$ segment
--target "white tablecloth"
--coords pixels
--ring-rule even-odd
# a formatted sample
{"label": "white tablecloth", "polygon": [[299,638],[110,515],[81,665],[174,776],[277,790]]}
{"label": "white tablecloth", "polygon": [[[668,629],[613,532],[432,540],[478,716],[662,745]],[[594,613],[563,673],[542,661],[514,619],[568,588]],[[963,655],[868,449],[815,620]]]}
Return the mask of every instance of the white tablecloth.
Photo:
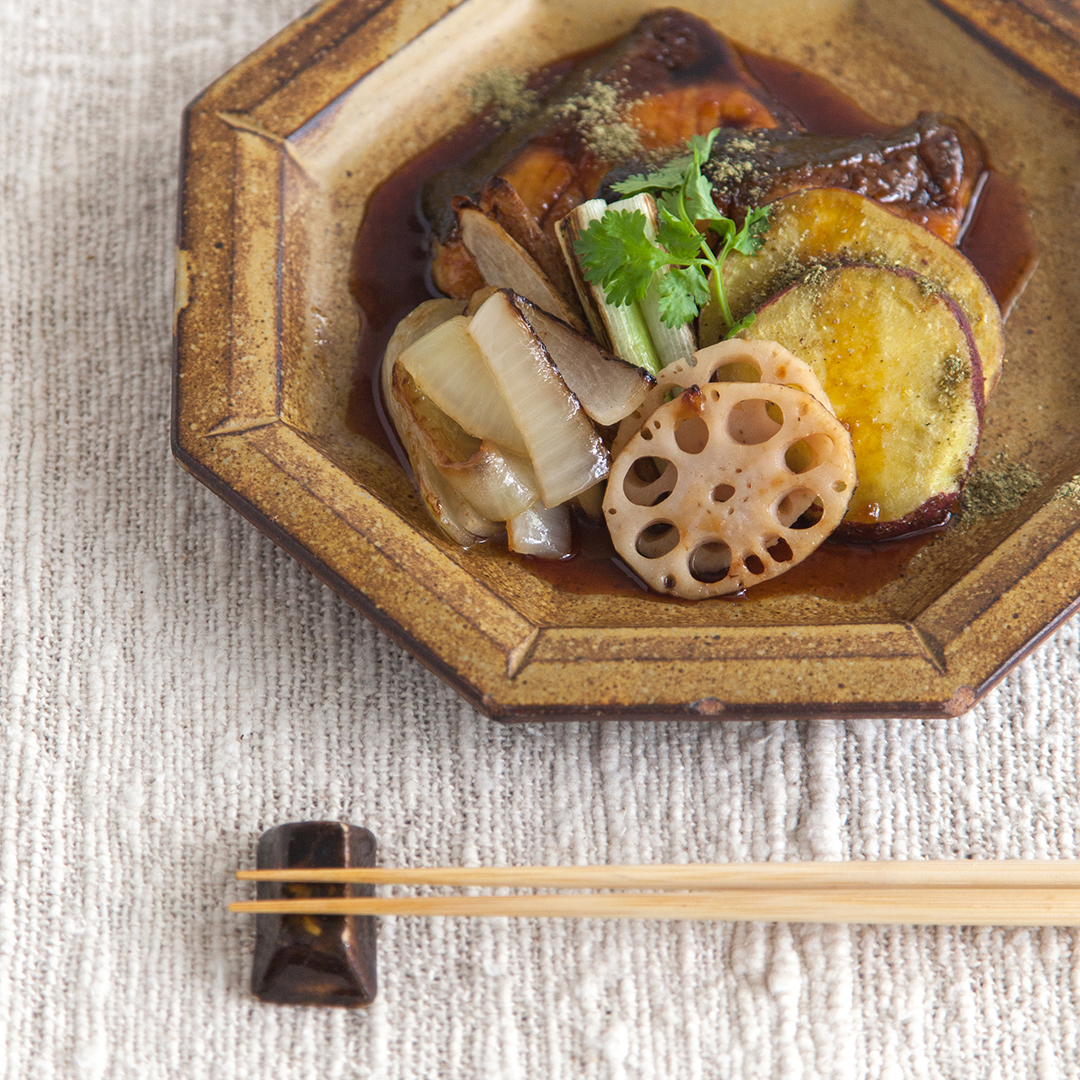
{"label": "white tablecloth", "polygon": [[384,920],[379,927],[380,997],[367,1013],[263,1005],[248,995],[252,923],[225,912],[225,901],[247,894],[230,876],[251,861],[259,832],[282,821],[332,817],[370,826],[388,864],[1077,855],[1080,664],[1076,625],[1066,625],[966,718],[947,722],[611,724],[503,728],[483,718],[185,473],[169,457],[170,319],[179,114],[192,95],[308,6],[301,0],[0,0],[0,1073],[15,1079],[427,1078],[1060,1077],[1080,1074],[1080,939],[1074,930],[828,928],[815,925]]}

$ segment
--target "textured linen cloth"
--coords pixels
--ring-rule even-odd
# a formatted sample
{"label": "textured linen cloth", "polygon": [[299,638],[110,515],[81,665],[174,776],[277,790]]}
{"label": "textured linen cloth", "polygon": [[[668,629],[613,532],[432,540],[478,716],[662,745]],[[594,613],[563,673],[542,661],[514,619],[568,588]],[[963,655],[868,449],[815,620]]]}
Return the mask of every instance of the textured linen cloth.
{"label": "textured linen cloth", "polygon": [[380,997],[367,1013],[265,1006],[248,995],[253,922],[226,913],[225,902],[250,894],[231,875],[252,861],[259,832],[287,820],[334,817],[371,827],[386,863],[453,864],[940,857],[1076,857],[1080,653],[1075,623],[1062,628],[966,718],[949,722],[580,724],[504,728],[482,717],[174,464],[168,448],[172,258],[180,109],[195,93],[307,7],[304,0],[0,0],[0,1075],[39,1080],[426,1078],[1072,1077],[1079,1075],[1080,941],[1077,931],[584,921],[382,920],[379,929]]}

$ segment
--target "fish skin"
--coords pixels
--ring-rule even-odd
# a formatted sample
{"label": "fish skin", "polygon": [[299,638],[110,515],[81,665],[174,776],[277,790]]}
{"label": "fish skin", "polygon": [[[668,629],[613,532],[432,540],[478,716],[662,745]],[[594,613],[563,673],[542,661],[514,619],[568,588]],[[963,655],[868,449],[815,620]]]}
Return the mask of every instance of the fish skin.
{"label": "fish skin", "polygon": [[[988,162],[979,138],[961,120],[938,113],[921,113],[915,122],[883,133],[854,137],[828,137],[781,129],[735,132],[721,129],[703,171],[713,182],[713,198],[722,213],[741,224],[748,210],[798,190],[829,187],[849,189],[874,199],[893,211],[918,222],[953,244],[961,234],[971,199]],[[657,167],[657,158],[615,169],[601,185],[601,197],[618,198],[611,185],[624,178]]]}

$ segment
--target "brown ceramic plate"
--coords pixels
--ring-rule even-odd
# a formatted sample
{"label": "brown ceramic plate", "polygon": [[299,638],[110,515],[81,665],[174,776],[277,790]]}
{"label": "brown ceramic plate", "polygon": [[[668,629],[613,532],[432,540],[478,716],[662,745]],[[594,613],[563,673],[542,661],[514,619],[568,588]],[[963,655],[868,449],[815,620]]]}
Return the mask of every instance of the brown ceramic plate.
{"label": "brown ceramic plate", "polygon": [[859,554],[838,549],[789,585],[735,602],[682,603],[624,588],[589,590],[493,548],[459,551],[433,528],[397,459],[344,424],[360,322],[347,288],[350,252],[369,194],[397,169],[465,118],[469,77],[494,65],[524,70],[621,34],[650,7],[644,3],[477,0],[332,0],[317,7],[204,92],[186,112],[178,251],[174,447],[180,462],[487,714],[500,719],[631,716],[640,718],[957,716],[974,704],[1013,664],[1075,609],[1080,595],[1080,505],[1068,483],[1080,470],[1080,381],[1075,374],[1080,316],[1080,117],[1075,100],[1062,92],[1080,69],[1075,41],[1014,2],[933,4],[925,0],[768,0],[685,4],[742,44],[821,73],[885,121],[903,124],[924,107],[962,115],[985,138],[998,168],[1026,190],[1041,251],[1040,266],[1008,322],[1008,366],[988,411],[981,461],[1005,452],[1043,478],[1018,507],[944,532],[923,543]]}

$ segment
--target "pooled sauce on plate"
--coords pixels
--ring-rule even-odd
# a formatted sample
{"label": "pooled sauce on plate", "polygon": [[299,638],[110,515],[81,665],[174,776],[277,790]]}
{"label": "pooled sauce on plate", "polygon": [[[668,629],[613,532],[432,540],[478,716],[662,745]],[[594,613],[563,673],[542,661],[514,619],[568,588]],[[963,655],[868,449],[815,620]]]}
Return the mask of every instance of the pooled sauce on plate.
{"label": "pooled sauce on plate", "polygon": [[[479,119],[463,126],[405,165],[373,193],[354,245],[350,290],[363,313],[358,356],[346,419],[351,429],[406,462],[377,394],[378,372],[385,346],[398,322],[421,302],[440,295],[430,282],[428,228],[419,211],[421,186],[428,177],[470,160],[497,132],[488,124]],[[1018,184],[990,170],[971,210],[959,248],[982,273],[1005,315],[1028,278],[1035,254],[1034,237]],[[758,585],[734,599],[755,600],[769,596],[811,593],[837,600],[856,601],[904,575],[906,567],[929,539],[926,534],[872,545],[849,545],[830,541],[785,574]],[[833,136],[873,134],[889,129],[821,77],[782,61],[744,50],[741,55],[750,73],[800,120],[810,134]],[[517,556],[535,573],[563,591],[585,594],[651,595],[616,559],[604,527],[576,521],[576,555],[560,562]],[[564,71],[576,58],[562,59],[530,82],[535,86]]]}

